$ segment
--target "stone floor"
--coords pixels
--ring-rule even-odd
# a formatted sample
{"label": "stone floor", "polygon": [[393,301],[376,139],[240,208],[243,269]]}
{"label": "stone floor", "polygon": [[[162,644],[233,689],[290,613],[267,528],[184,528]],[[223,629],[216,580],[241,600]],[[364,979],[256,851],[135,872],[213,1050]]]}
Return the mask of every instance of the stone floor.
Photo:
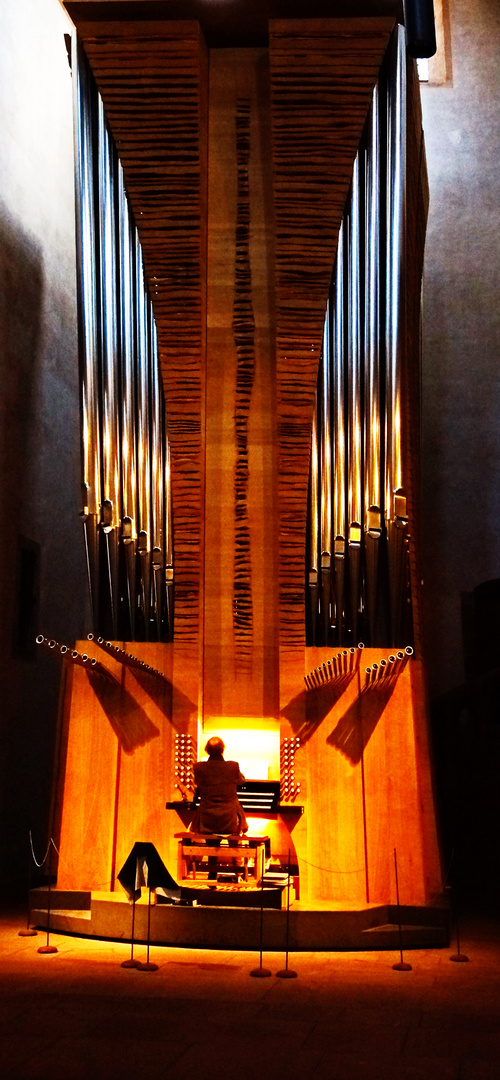
{"label": "stone floor", "polygon": [[[0,1080],[110,1080],[132,1077],[141,1080],[280,1080],[284,1077],[323,1080],[500,1080],[500,918],[482,915],[464,915],[461,925],[461,950],[470,958],[468,963],[449,962],[456,948],[407,952],[403,958],[413,966],[411,972],[392,970],[400,955],[386,952],[342,953],[305,953],[290,955],[289,965],[298,977],[286,980],[275,977],[284,964],[283,954],[266,954],[263,963],[273,974],[268,978],[250,978],[250,971],[259,964],[259,954],[152,947],[149,959],[159,965],[153,972],[121,968],[131,949],[126,944],[51,934],[50,941],[59,951],[49,956],[36,952],[46,942],[46,935],[19,937],[26,916],[21,912],[0,913]],[[145,947],[138,946],[135,955],[145,960]]]}

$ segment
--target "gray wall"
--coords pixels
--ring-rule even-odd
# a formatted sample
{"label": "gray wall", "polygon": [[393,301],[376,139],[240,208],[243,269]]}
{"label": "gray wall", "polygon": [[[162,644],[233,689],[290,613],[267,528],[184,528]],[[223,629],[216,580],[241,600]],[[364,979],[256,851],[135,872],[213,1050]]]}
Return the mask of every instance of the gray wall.
{"label": "gray wall", "polygon": [[430,202],[424,292],[423,409],[423,532],[425,587],[425,619],[431,696],[444,695],[465,680],[461,617],[461,594],[470,593],[480,583],[500,576],[500,354],[498,333],[500,312],[499,249],[500,167],[500,4],[494,0],[450,0],[450,15],[453,85],[421,87],[430,188]]}
{"label": "gray wall", "polygon": [[[76,319],[72,107],[71,77],[63,38],[71,26],[57,0],[0,0],[1,25],[0,48],[0,452],[1,456],[0,591],[2,616],[0,626],[0,753],[2,866],[10,868],[2,883],[3,892],[27,865],[28,831],[32,827],[38,852],[46,845],[61,666],[49,653],[29,647],[38,631],[65,641],[82,634],[86,624],[84,611],[86,600],[82,535],[79,517],[80,469],[79,407]],[[20,557],[24,573],[19,577]]]}

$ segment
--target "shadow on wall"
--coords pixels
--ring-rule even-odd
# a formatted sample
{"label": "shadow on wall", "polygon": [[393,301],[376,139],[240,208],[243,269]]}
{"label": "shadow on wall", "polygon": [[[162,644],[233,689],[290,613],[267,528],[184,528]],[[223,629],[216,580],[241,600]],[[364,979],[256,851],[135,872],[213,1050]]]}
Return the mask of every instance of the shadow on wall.
{"label": "shadow on wall", "polygon": [[335,747],[354,765],[359,764],[363,753],[394,691],[397,679],[394,678],[386,683],[363,690],[341,718],[335,728],[327,738],[325,742]]}
{"label": "shadow on wall", "polygon": [[44,280],[41,248],[16,222],[0,201],[0,531],[2,546],[0,565],[0,649],[4,662],[0,688],[2,706],[0,722],[0,781],[3,803],[0,815],[0,859],[8,869],[0,888],[12,897],[11,886],[26,872],[28,831],[34,821],[39,822],[45,843],[47,787],[51,767],[52,741],[43,734],[49,709],[56,710],[58,689],[50,669],[44,679],[33,663],[26,664],[35,635],[38,600],[40,549],[36,539],[26,539],[22,533],[31,530],[34,446],[33,423],[41,341]]}
{"label": "shadow on wall", "polygon": [[32,445],[33,407],[42,319],[43,281],[43,264],[40,246],[18,227],[0,203],[0,436],[1,483],[0,488],[0,524],[4,556],[1,561],[0,578],[2,610],[9,615],[3,620],[4,632],[9,634],[10,640],[2,642],[2,647],[11,653],[12,627],[16,617],[14,587],[19,534],[22,530],[23,512],[29,494],[31,463],[35,449]]}

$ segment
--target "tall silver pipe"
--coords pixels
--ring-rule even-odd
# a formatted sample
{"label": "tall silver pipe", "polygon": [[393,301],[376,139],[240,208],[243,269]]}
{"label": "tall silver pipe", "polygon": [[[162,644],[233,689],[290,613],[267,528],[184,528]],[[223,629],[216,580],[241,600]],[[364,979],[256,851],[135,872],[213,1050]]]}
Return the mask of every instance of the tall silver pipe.
{"label": "tall silver pipe", "polygon": [[106,570],[101,580],[100,591],[104,617],[108,622],[112,635],[116,638],[118,619],[118,549],[116,527],[119,522],[120,490],[120,454],[118,388],[119,363],[118,359],[119,339],[117,312],[116,223],[115,212],[115,170],[114,148],[106,123],[102,99],[98,98],[98,131],[99,153],[98,178],[99,202],[100,292],[102,427],[102,472],[101,535]]}
{"label": "tall silver pipe", "polygon": [[108,525],[114,528],[119,522],[120,488],[118,383],[119,364],[118,359],[117,283],[116,264],[115,177],[114,149],[105,119],[102,101],[99,97],[99,119],[98,126],[99,148],[99,203],[100,237],[101,301],[101,372],[102,394],[102,471],[103,481],[102,492],[103,502],[110,503]]}
{"label": "tall silver pipe", "polygon": [[165,633],[165,638],[170,641],[173,637],[174,615],[173,601],[174,581],[173,550],[173,527],[172,512],[170,448],[168,438],[168,431],[165,435],[165,564],[166,604]]}
{"label": "tall silver pipe", "polygon": [[138,569],[136,622],[139,638],[147,639],[149,616],[151,531],[151,461],[150,438],[149,381],[149,315],[144,280],[142,252],[138,241],[136,247],[137,340],[137,456],[138,478]]}
{"label": "tall silver pipe", "polygon": [[344,344],[345,335],[344,314],[344,248],[345,226],[342,222],[339,232],[335,272],[335,292],[332,333],[333,427],[332,442],[333,474],[333,521],[334,543],[334,591],[336,638],[338,644],[342,644],[345,636],[345,583],[346,507],[346,436],[344,414],[345,390],[345,367]]}
{"label": "tall silver pipe", "polygon": [[365,288],[364,393],[365,397],[364,466],[366,599],[367,613],[371,642],[376,641],[376,625],[378,605],[377,589],[379,566],[379,549],[382,532],[382,488],[380,370],[380,299],[381,279],[380,256],[381,239],[380,231],[380,156],[379,94],[377,85],[374,90],[369,121],[367,143],[364,160],[365,170]]}
{"label": "tall silver pipe", "polygon": [[151,406],[151,526],[152,549],[151,570],[151,594],[149,619],[150,629],[149,636],[160,640],[162,636],[162,622],[165,603],[164,590],[165,586],[164,567],[164,498],[165,494],[164,475],[163,399],[160,376],[156,327],[151,304],[149,302],[150,370]]}
{"label": "tall silver pipe", "polygon": [[387,114],[387,266],[385,347],[386,351],[386,512],[388,523],[389,562],[391,602],[391,625],[392,639],[397,642],[402,632],[405,591],[405,556],[404,537],[407,525],[403,469],[402,423],[402,402],[401,389],[404,354],[404,296],[402,290],[404,275],[405,187],[406,155],[406,57],[404,28],[399,26],[394,43],[394,55],[390,66]]}
{"label": "tall silver pipe", "polygon": [[134,312],[135,232],[132,225],[124,184],[123,169],[118,162],[119,251],[120,281],[121,378],[120,406],[121,410],[121,484],[122,496],[121,519],[121,533],[124,561],[124,586],[121,590],[124,606],[123,637],[133,640],[135,629],[135,572],[137,529],[137,471],[135,425],[136,399],[135,390],[135,323]]}
{"label": "tall silver pipe", "polygon": [[361,599],[362,480],[362,446],[363,430],[361,406],[361,361],[360,250],[360,164],[358,155],[354,161],[351,195],[351,203],[348,218],[348,357],[349,371],[348,394],[348,512],[349,532],[348,537],[350,597],[350,629],[355,640],[358,635],[358,616]]}
{"label": "tall silver pipe", "polygon": [[331,331],[330,306],[328,301],[323,332],[320,399],[321,425],[321,445],[320,449],[321,459],[320,471],[321,479],[320,515],[321,521],[321,606],[322,638],[324,646],[328,644],[331,618],[331,537],[332,501],[331,464],[332,460],[330,412],[331,408]]}
{"label": "tall silver pipe", "polygon": [[318,395],[316,391],[316,401],[313,415],[311,453],[310,478],[310,524],[309,547],[308,595],[311,631],[311,642],[314,647],[318,642],[318,600],[319,556],[319,467],[317,414],[318,410]]}
{"label": "tall silver pipe", "polygon": [[98,285],[95,254],[96,212],[94,197],[94,172],[97,167],[92,128],[92,118],[97,97],[85,57],[75,35],[73,39],[73,55],[72,59],[74,99],[75,166],[76,229],[81,380],[83,515],[89,589],[94,620],[97,624],[98,611],[99,570],[97,536],[97,526],[101,497],[101,455],[98,376],[99,362],[98,313]]}

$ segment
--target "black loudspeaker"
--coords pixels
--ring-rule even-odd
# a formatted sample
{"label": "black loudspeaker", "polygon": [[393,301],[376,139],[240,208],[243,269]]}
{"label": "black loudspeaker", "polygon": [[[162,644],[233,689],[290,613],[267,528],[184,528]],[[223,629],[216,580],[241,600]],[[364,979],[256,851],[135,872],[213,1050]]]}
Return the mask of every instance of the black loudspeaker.
{"label": "black loudspeaker", "polygon": [[41,549],[38,543],[19,535],[18,542],[16,584],[16,600],[14,612],[13,631],[13,654],[24,660],[34,660],[36,656],[36,639],[40,594],[40,565]]}
{"label": "black loudspeaker", "polygon": [[404,9],[407,47],[409,55],[415,58],[427,58],[433,56],[436,52],[436,44],[434,14],[433,0],[404,0]]}
{"label": "black loudspeaker", "polygon": [[476,670],[477,674],[485,674],[499,668],[500,664],[500,579],[494,579],[482,583],[475,588],[473,593],[474,603],[474,615]]}

